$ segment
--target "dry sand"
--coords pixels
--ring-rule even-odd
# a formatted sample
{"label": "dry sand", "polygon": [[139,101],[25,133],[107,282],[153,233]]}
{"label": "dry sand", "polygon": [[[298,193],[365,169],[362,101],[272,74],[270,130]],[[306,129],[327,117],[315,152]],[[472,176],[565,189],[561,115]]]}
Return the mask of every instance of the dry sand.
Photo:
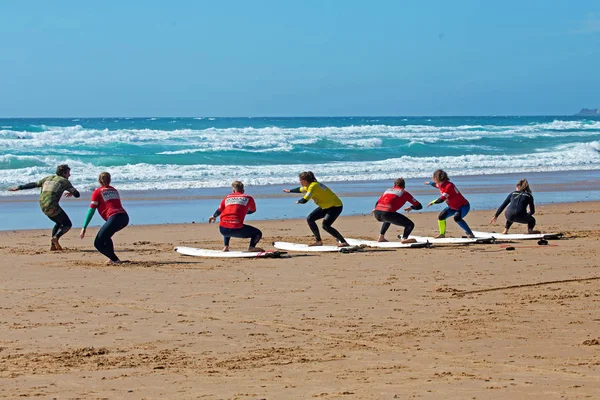
{"label": "dry sand", "polygon": [[[295,399],[304,398],[367,399],[424,398],[437,399],[600,398],[600,202],[539,206],[537,216],[540,230],[566,232],[566,238],[540,247],[533,241],[514,242],[515,251],[505,251],[506,244],[368,251],[350,254],[295,254],[285,259],[205,259],[180,256],[172,251],[175,245],[220,249],[221,241],[216,225],[198,224],[129,227],[115,237],[118,255],[134,262],[121,266],[105,266],[103,257],[93,249],[94,228],[82,242],[75,228],[62,241],[65,252],[49,252],[49,230],[0,232],[1,281],[0,290],[0,398]],[[275,240],[309,242],[309,231],[304,220],[253,222],[264,231],[264,246]],[[335,224],[346,237],[376,238],[379,224],[370,216],[343,217]],[[417,225],[416,234],[434,234],[437,226],[434,214],[411,214]],[[489,230],[490,211],[479,211],[466,217],[474,229]],[[461,230],[449,219],[449,235],[461,236]],[[245,249],[246,241],[232,239],[233,249]],[[523,225],[515,225],[511,232],[524,232]],[[399,229],[391,227],[388,237],[392,239]]]}

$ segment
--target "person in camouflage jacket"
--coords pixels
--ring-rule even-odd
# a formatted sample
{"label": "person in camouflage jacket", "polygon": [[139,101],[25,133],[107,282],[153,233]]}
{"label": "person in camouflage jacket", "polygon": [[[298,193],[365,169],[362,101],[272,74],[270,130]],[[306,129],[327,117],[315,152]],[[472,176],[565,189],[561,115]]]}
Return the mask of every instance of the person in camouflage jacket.
{"label": "person in camouflage jacket", "polygon": [[41,187],[40,198],[40,206],[43,213],[55,223],[52,233],[51,244],[51,250],[62,250],[59,241],[60,237],[71,229],[72,224],[66,212],[60,207],[59,202],[63,194],[67,197],[73,196],[79,198],[80,194],[69,181],[70,173],[70,169],[68,165],[64,164],[58,166],[55,175],[47,176],[39,181],[13,187],[8,189],[10,191],[16,191]]}

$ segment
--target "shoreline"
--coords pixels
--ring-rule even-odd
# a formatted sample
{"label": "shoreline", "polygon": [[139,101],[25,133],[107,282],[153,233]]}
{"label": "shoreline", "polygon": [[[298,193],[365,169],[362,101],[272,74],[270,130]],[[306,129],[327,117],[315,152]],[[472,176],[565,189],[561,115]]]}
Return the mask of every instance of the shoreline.
{"label": "shoreline", "polygon": [[[205,222],[218,206],[221,199],[230,192],[230,188],[132,192],[120,191],[124,206],[130,216],[132,225],[148,225],[198,223]],[[532,173],[527,175],[533,190],[536,205],[600,201],[600,180],[596,170],[575,173],[567,172]],[[472,210],[488,210],[497,208],[513,189],[517,180],[522,178],[523,174],[498,174],[451,178],[471,204]],[[257,199],[257,213],[247,217],[247,221],[293,219],[303,218],[315,207],[312,202],[306,205],[295,204],[299,194],[282,194],[282,188],[291,188],[295,185],[270,185],[266,186],[247,186],[246,192]],[[3,221],[0,230],[45,229],[54,225],[39,209],[37,194],[0,197],[1,214]],[[378,198],[394,182],[389,180],[326,183],[340,196],[345,206],[341,217],[369,214]],[[74,227],[81,226],[89,205],[89,193],[84,192],[79,199],[62,199],[61,204],[73,222]],[[406,189],[424,205],[439,195],[438,190],[424,185],[424,179],[406,179]],[[442,209],[441,204],[412,214],[438,212]],[[104,222],[96,216],[89,226],[99,226]]]}

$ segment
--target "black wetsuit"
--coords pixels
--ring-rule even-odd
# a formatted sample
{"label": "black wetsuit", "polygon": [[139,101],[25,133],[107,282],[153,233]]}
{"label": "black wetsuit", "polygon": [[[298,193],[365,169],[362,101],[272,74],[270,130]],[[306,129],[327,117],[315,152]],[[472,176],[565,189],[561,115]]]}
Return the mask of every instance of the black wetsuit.
{"label": "black wetsuit", "polygon": [[[530,192],[522,191],[515,191],[510,194],[507,197],[497,210],[495,214],[496,219],[506,207],[505,217],[507,221],[505,227],[508,230],[514,222],[525,224],[527,224],[529,230],[533,230],[536,224],[536,219],[532,216],[535,212],[535,208],[533,196]],[[529,206],[529,212],[526,210]]]}

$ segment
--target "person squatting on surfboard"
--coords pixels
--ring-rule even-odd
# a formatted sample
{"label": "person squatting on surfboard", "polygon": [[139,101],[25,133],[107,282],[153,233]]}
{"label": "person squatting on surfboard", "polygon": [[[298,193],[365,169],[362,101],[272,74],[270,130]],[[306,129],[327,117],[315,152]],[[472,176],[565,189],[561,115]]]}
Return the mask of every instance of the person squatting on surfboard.
{"label": "person squatting on surfboard", "polygon": [[330,189],[325,185],[317,181],[312,171],[307,171],[299,174],[300,187],[292,189],[284,189],[284,193],[306,193],[305,196],[296,202],[298,204],[305,204],[312,198],[318,207],[307,216],[307,221],[316,241],[308,246],[319,246],[323,245],[322,239],[316,221],[323,218],[322,228],[337,240],[339,247],[345,247],[349,245],[344,238],[332,225],[341,213],[343,209],[343,204],[340,198]]}
{"label": "person squatting on surfboard", "polygon": [[244,224],[245,215],[254,213],[256,210],[256,205],[254,200],[251,196],[244,194],[244,186],[242,182],[235,180],[232,184],[232,193],[226,196],[221,202],[219,207],[209,219],[209,223],[215,222],[217,217],[220,216],[219,228],[224,240],[224,245],[223,252],[229,251],[230,238],[251,238],[248,251],[253,252],[262,252],[265,250],[256,246],[262,237],[262,232],[258,229],[252,226]]}
{"label": "person squatting on surfboard", "polygon": [[59,250],[63,250],[59,243],[60,238],[71,229],[72,223],[64,210],[60,207],[59,202],[63,194],[67,198],[72,196],[79,198],[80,194],[69,181],[70,173],[69,165],[63,164],[57,167],[55,175],[47,176],[39,181],[13,187],[7,189],[10,191],[16,191],[41,187],[40,198],[39,202],[41,209],[46,216],[55,223],[52,231],[51,246],[52,251]]}
{"label": "person squatting on surfboard", "polygon": [[454,220],[467,234],[470,239],[475,237],[467,222],[463,218],[467,215],[470,210],[470,204],[466,199],[459,191],[453,183],[449,181],[449,177],[445,171],[439,169],[434,172],[432,182],[428,181],[424,184],[439,188],[441,195],[439,198],[428,203],[427,207],[444,202],[448,205],[438,216],[439,235],[434,238],[444,238],[446,231],[446,219],[454,215]]}
{"label": "person squatting on surfboard", "polygon": [[[523,179],[516,183],[516,190],[509,194],[505,200],[497,210],[494,216],[490,221],[490,224],[495,223],[498,217],[506,207],[505,215],[506,219],[505,229],[502,234],[507,234],[510,228],[514,222],[525,224],[527,224],[529,234],[538,234],[541,232],[534,230],[536,221],[533,215],[535,212],[535,207],[531,189],[527,180]],[[529,212],[526,211],[529,206]]]}
{"label": "person squatting on surfboard", "polygon": [[372,212],[376,220],[383,223],[381,227],[380,234],[377,242],[387,242],[385,235],[391,224],[404,227],[404,231],[402,237],[401,243],[415,243],[416,239],[409,239],[409,235],[413,230],[415,225],[409,218],[397,212],[407,201],[413,204],[403,210],[409,212],[412,210],[419,210],[423,208],[422,206],[409,192],[405,191],[405,179],[399,178],[394,181],[394,187],[387,189],[377,201]]}
{"label": "person squatting on surfboard", "polygon": [[110,186],[111,180],[111,175],[107,172],[102,172],[99,176],[98,180],[101,186],[92,193],[90,206],[80,233],[80,238],[84,239],[86,233],[86,229],[95,213],[96,209],[98,209],[100,216],[106,221],[98,232],[94,241],[94,245],[97,250],[108,258],[107,264],[119,264],[123,262],[116,255],[114,251],[114,245],[111,237],[117,232],[125,228],[129,222],[129,216],[122,206],[119,193],[114,187]]}

